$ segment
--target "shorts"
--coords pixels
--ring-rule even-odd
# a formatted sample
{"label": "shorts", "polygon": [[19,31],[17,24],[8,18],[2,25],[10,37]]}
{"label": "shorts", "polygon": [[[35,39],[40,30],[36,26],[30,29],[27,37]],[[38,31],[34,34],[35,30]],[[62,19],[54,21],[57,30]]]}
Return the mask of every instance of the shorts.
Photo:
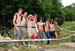
{"label": "shorts", "polygon": [[44,32],[40,32],[40,38],[43,39],[45,38],[45,33]]}
{"label": "shorts", "polygon": [[55,31],[50,31],[50,34],[51,38],[56,38]]}
{"label": "shorts", "polygon": [[34,34],[34,36],[37,36],[36,28],[32,28],[32,34]]}
{"label": "shorts", "polygon": [[32,36],[32,28],[27,28],[28,32],[28,36]]}
{"label": "shorts", "polygon": [[23,29],[22,28],[24,27],[19,27],[18,26],[19,30],[18,32],[14,26],[14,35],[16,35],[20,37],[24,35]]}

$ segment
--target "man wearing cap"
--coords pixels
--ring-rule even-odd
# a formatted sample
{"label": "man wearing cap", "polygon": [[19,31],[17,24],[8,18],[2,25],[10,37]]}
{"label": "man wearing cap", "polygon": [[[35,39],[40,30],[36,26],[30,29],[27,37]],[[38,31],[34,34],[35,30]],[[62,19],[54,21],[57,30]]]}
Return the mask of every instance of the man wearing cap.
{"label": "man wearing cap", "polygon": [[[33,20],[32,22],[33,15],[30,14],[28,17],[27,21],[28,21],[27,27],[29,28],[27,28],[28,34],[30,40],[32,36],[32,28]],[[30,41],[28,45],[29,47],[30,45]]]}

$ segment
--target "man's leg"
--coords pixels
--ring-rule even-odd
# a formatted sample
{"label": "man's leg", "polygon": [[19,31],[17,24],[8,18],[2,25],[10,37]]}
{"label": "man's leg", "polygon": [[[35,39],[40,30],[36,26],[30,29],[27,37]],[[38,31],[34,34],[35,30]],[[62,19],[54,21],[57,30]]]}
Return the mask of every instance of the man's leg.
{"label": "man's leg", "polygon": [[[32,28],[28,28],[28,38],[31,39],[32,37]],[[30,46],[30,40],[28,43],[28,46]]]}
{"label": "man's leg", "polygon": [[[48,38],[46,39],[50,39],[50,33],[48,32],[45,33],[47,37]],[[50,40],[48,40],[47,43],[48,45],[50,41]]]}
{"label": "man's leg", "polygon": [[[24,35],[25,33],[24,32],[25,28],[21,27],[20,31],[21,29],[21,34],[20,32],[21,36],[21,39],[24,40]],[[26,46],[25,41],[23,41],[23,45]]]}
{"label": "man's leg", "polygon": [[[17,32],[16,28],[14,29],[14,33],[17,33],[15,35],[17,40],[21,39],[20,38],[20,28],[18,26],[19,30]],[[19,46],[19,42],[16,42],[15,45],[18,49]]]}

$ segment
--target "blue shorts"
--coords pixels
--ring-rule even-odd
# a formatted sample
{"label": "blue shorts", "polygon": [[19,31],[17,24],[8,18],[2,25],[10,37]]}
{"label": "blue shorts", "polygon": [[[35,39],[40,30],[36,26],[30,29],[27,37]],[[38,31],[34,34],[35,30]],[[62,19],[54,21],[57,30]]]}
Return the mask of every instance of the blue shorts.
{"label": "blue shorts", "polygon": [[45,33],[44,32],[40,32],[40,38],[43,39],[45,38]]}
{"label": "blue shorts", "polygon": [[20,37],[24,35],[23,28],[24,27],[19,27],[18,26],[19,30],[18,32],[14,26],[14,35],[16,35]]}

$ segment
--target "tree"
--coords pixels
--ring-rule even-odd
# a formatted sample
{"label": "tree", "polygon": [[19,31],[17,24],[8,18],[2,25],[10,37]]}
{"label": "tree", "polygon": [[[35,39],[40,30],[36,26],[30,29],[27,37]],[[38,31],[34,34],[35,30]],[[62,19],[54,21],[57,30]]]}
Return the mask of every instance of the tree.
{"label": "tree", "polygon": [[[0,27],[4,23],[5,24],[6,23],[7,24],[7,27],[10,24],[10,26],[9,27],[12,27],[12,19],[14,14],[17,10],[19,7],[23,7],[25,11],[27,11],[29,14],[35,14],[35,13],[38,14],[38,17],[42,17],[44,20],[49,18],[61,17],[57,15],[60,15],[61,12],[61,15],[62,15],[62,8],[61,8],[62,6],[61,6],[61,3],[59,3],[59,0],[0,0],[0,15],[1,17],[0,18],[2,19],[0,20]],[[7,22],[7,23],[6,22]]]}
{"label": "tree", "polygon": [[0,17],[1,15],[0,19],[1,18],[0,22],[0,26],[4,25],[5,24],[8,26],[10,24],[9,28],[10,27],[12,26],[12,19],[14,14],[17,10],[20,6],[21,7],[25,9],[24,10],[28,9],[30,4],[30,1],[26,0],[0,0]]}
{"label": "tree", "polygon": [[51,19],[53,19],[57,18],[57,21],[59,25],[62,25],[64,22],[64,18],[62,10],[62,4],[60,0],[52,0],[52,6],[51,15]]}
{"label": "tree", "polygon": [[67,6],[64,8],[63,9],[66,22],[67,21],[75,21],[75,4],[71,4],[73,5]]}
{"label": "tree", "polygon": [[45,13],[43,13],[45,17],[46,18],[50,18],[50,14],[52,9],[52,0],[39,0],[41,4],[43,12]]}

